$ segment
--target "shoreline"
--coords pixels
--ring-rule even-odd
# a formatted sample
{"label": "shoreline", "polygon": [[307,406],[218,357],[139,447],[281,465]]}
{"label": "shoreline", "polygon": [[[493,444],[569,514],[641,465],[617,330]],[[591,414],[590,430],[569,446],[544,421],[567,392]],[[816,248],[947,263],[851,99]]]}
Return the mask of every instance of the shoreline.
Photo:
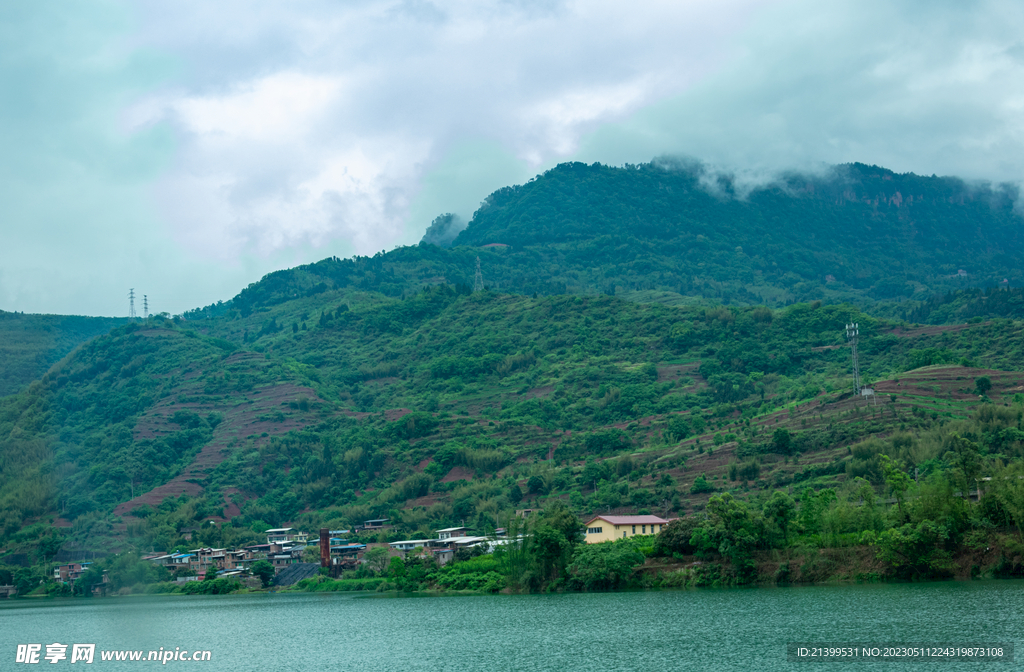
{"label": "shoreline", "polygon": [[692,592],[710,590],[762,590],[857,586],[866,585],[920,585],[956,583],[961,584],[979,584],[1024,581],[1024,576],[1004,577],[965,578],[961,577],[921,580],[882,579],[866,581],[860,580],[841,580],[811,583],[757,583],[726,585],[684,585],[634,586],[602,590],[576,591],[561,590],[528,592],[504,590],[496,592],[465,590],[435,590],[413,591],[392,590],[382,591],[322,591],[277,589],[246,589],[238,592],[217,594],[153,593],[137,593],[99,597],[31,595],[25,597],[0,600],[0,609],[31,605],[82,604],[94,601],[123,600],[143,600],[150,598],[202,597],[209,598],[272,595],[342,594],[362,598],[426,598],[449,597],[510,596],[575,595],[621,593]]}

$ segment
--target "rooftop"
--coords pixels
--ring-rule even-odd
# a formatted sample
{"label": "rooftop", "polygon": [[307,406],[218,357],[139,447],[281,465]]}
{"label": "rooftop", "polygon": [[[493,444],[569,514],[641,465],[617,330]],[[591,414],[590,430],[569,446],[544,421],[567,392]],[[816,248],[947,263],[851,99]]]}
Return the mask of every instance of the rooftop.
{"label": "rooftop", "polygon": [[613,525],[633,525],[656,524],[667,524],[669,521],[656,516],[650,515],[620,516],[604,515],[594,516],[587,521],[587,525],[599,519],[607,522]]}

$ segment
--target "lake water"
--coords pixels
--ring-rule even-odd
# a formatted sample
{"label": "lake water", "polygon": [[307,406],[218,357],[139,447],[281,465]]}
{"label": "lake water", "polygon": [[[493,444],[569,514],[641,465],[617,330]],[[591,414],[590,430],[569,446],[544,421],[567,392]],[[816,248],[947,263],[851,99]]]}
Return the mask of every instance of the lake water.
{"label": "lake water", "polygon": [[[1024,581],[888,585],[873,585],[514,596],[393,597],[352,594],[279,594],[32,601],[0,601],[0,670],[33,669],[15,662],[17,644],[52,644],[96,643],[95,669],[177,669],[302,672],[308,670],[459,670],[495,672],[505,670],[754,670],[761,672],[780,670],[850,669],[843,663],[787,663],[787,641],[965,643],[1013,642],[1018,652],[1016,663],[857,662],[852,669],[1013,669],[1024,666]],[[211,660],[203,662],[101,662],[99,650],[160,649],[211,650]],[[69,657],[45,669],[71,665]]]}

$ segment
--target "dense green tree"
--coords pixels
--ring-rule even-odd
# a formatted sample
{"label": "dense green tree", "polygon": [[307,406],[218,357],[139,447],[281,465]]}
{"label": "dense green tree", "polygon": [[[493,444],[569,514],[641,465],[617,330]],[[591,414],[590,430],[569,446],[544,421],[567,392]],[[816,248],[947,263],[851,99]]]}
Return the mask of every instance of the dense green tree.
{"label": "dense green tree", "polygon": [[903,502],[907,491],[912,484],[912,480],[888,455],[881,455],[880,459],[886,483],[896,499],[901,518],[904,514]]}
{"label": "dense green tree", "polygon": [[877,544],[878,557],[892,567],[899,578],[906,579],[930,578],[950,575],[950,553],[943,547],[949,538],[949,531],[945,526],[926,520],[915,525],[908,523],[901,527],[888,529],[878,535]]}
{"label": "dense green tree", "polygon": [[770,521],[782,532],[784,545],[788,545],[788,534],[790,525],[796,516],[796,504],[790,496],[784,492],[776,491],[765,503],[763,509],[763,513],[766,519]]}
{"label": "dense green tree", "polygon": [[664,527],[655,538],[654,545],[654,554],[661,556],[671,556],[675,554],[690,555],[696,552],[697,548],[691,541],[694,530],[699,524],[698,520],[693,517],[687,517],[674,520]]}
{"label": "dense green tree", "polygon": [[567,570],[569,586],[579,590],[602,590],[620,587],[629,579],[635,568],[643,563],[644,556],[627,538],[615,541],[596,544],[585,544],[580,546]]}
{"label": "dense green tree", "polygon": [[379,576],[387,573],[389,562],[389,549],[383,546],[379,546],[368,549],[364,555],[364,561],[367,567],[375,574]]}
{"label": "dense green tree", "polygon": [[258,560],[250,566],[250,573],[261,581],[263,587],[267,587],[273,579],[275,573],[274,568],[271,563],[265,560]]}
{"label": "dense green tree", "polygon": [[707,481],[706,474],[702,474],[697,476],[690,488],[690,494],[697,494],[711,492],[715,492],[715,487]]}
{"label": "dense green tree", "polygon": [[949,438],[949,450],[945,456],[946,461],[952,466],[954,477],[961,488],[964,502],[969,502],[968,495],[972,489],[977,486],[977,481],[982,467],[982,463],[979,446],[974,442],[961,436],[954,432]]}
{"label": "dense green tree", "polygon": [[729,492],[711,497],[707,505],[708,519],[701,525],[694,529],[692,541],[698,552],[719,554],[730,561],[737,576],[742,580],[748,580],[752,578],[754,568],[753,555],[761,540],[765,538],[764,522],[759,513],[753,513],[745,503],[737,500]]}

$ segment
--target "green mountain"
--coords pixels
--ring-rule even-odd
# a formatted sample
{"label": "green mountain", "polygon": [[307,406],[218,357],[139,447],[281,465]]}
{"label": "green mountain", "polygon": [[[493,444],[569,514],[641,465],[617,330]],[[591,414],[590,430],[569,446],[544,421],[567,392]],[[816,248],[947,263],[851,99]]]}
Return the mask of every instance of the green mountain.
{"label": "green mountain", "polygon": [[49,315],[30,315],[0,310],[0,397],[15,393],[43,375],[49,367],[65,356],[78,345],[125,322],[124,318],[113,318]]}
{"label": "green mountain", "polygon": [[[162,550],[184,544],[193,527],[203,544],[226,545],[255,541],[266,526],[345,527],[382,515],[396,522],[399,534],[420,537],[439,527],[465,523],[486,532],[518,509],[561,502],[575,514],[644,510],[671,518],[722,504],[710,496],[727,493],[759,511],[773,492],[809,488],[834,495],[800,509],[819,512],[800,528],[805,535],[820,535],[825,514],[889,492],[895,473],[913,474],[934,488],[921,519],[934,522],[955,500],[963,474],[993,475],[1024,457],[1021,291],[959,287],[957,283],[982,282],[971,265],[967,280],[946,277],[960,255],[1012,278],[1018,221],[1003,191],[974,189],[952,180],[903,176],[854,164],[814,181],[790,181],[738,197],[725,178],[710,192],[699,169],[657,164],[619,169],[573,164],[491,196],[449,249],[425,244],[367,258],[336,259],[270,274],[231,300],[176,317],[134,321],[86,342],[19,393],[0,399],[0,562],[44,563],[58,551]],[[860,367],[875,397],[855,397],[843,328],[850,320],[861,324]],[[895,512],[888,524],[851,515],[827,528],[839,536],[901,527]],[[994,530],[1024,519],[994,499],[983,516]],[[922,299],[894,302],[882,289],[896,272]],[[975,525],[959,512],[948,532],[958,541]],[[491,290],[471,291],[476,256]],[[965,472],[964,444],[969,441],[979,469]],[[900,319],[911,312],[920,320],[958,323],[924,327]],[[770,294],[773,307],[746,305]]]}
{"label": "green mountain", "polygon": [[[822,175],[787,175],[754,190],[742,192],[731,177],[710,174],[698,165],[659,162],[622,168],[574,163],[561,165],[526,183],[491,193],[449,249],[426,243],[368,257],[328,260],[270,274],[229,301],[189,313],[190,320],[235,309],[242,314],[289,299],[333,289],[357,288],[399,297],[433,284],[474,285],[475,259],[480,258],[485,286],[505,292],[525,294],[614,294],[633,300],[676,304],[708,302],[779,307],[799,301],[851,302],[897,318],[937,295],[973,288],[1020,286],[1023,282],[1024,231],[1013,188],[971,185],[954,178],[922,177],[859,164],[837,166]],[[449,240],[454,217],[444,214],[433,223],[424,241]]]}

